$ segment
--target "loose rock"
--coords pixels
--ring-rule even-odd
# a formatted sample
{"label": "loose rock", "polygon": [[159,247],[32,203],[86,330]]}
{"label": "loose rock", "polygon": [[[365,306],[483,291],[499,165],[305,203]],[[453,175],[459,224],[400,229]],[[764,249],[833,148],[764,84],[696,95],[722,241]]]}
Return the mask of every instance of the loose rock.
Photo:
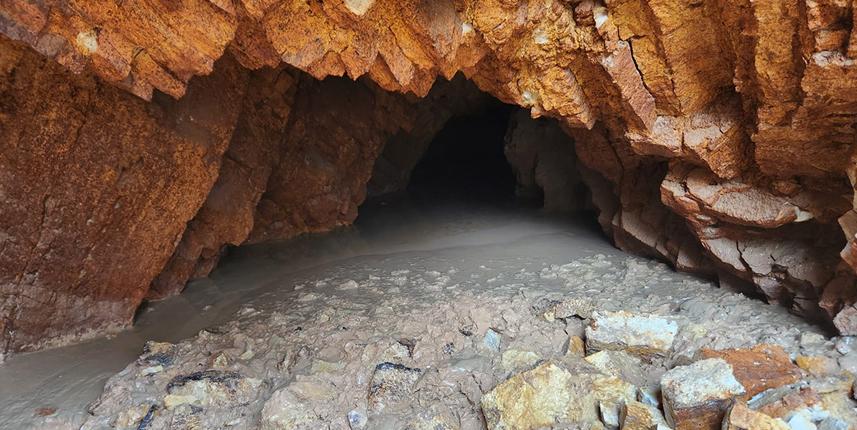
{"label": "loose rock", "polygon": [[745,394],[746,390],[735,378],[730,365],[722,359],[715,358],[698,361],[686,366],[679,366],[668,371],[663,377],[661,383],[665,413],[668,423],[677,430],[706,429],[718,429],[733,397]]}
{"label": "loose rock", "polygon": [[607,313],[595,312],[591,323],[586,329],[586,345],[588,351],[593,352],[604,350],[624,350],[641,356],[662,355],[668,354],[679,328],[675,322],[658,316],[638,315],[627,312],[621,311]]}

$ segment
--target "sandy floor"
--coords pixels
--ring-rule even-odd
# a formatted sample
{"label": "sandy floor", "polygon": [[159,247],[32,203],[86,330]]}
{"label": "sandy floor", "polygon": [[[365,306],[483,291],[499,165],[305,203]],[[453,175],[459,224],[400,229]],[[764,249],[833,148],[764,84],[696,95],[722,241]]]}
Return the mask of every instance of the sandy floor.
{"label": "sandy floor", "polygon": [[[0,428],[76,428],[88,419],[85,428],[110,428],[117,420],[135,428],[144,420],[149,427],[256,428],[273,411],[261,411],[271,396],[303,414],[293,419],[316,419],[305,428],[399,428],[440,423],[451,428],[479,428],[478,395],[530,361],[564,354],[569,335],[582,331],[584,322],[577,318],[549,321],[541,316],[545,306],[560,299],[577,298],[588,308],[606,311],[622,310],[666,316],[681,323],[679,348],[747,346],[761,342],[777,343],[793,354],[799,347],[800,333],[821,332],[782,309],[745,298],[686,275],[674,273],[665,266],[629,256],[611,247],[590,220],[548,218],[534,211],[401,205],[367,209],[355,228],[280,244],[244,248],[235,253],[207,280],[193,283],[182,296],[156,304],[143,311],[135,328],[113,338],[13,358],[0,369]],[[421,376],[419,396],[406,401],[366,395],[387,362],[433,376]],[[145,341],[176,342],[187,339],[174,346],[153,346],[139,359]],[[167,391],[186,400],[168,409],[163,404]],[[108,378],[120,371],[110,382],[91,416],[86,407],[100,395]],[[205,399],[188,400],[190,386],[205,390]],[[207,370],[219,372],[189,378],[185,376]],[[58,410],[42,418],[39,408]],[[228,384],[227,395],[216,391]],[[404,422],[417,416],[421,423]]]}

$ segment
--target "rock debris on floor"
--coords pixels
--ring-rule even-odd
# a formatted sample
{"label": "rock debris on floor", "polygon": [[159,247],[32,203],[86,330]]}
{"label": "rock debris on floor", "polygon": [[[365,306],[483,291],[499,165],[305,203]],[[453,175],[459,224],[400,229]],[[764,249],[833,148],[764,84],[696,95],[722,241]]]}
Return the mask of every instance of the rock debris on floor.
{"label": "rock debris on floor", "polygon": [[488,262],[470,271],[451,258],[395,259],[375,268],[346,265],[326,279],[309,279],[296,285],[290,303],[262,301],[244,307],[233,321],[177,344],[149,342],[137,360],[109,380],[101,397],[92,405],[83,429],[549,429],[818,429],[848,429],[857,426],[853,388],[857,354],[852,337],[827,339],[818,329],[777,308],[688,277],[678,278],[667,266],[632,257],[616,258],[598,254],[559,265],[509,264],[499,270]]}

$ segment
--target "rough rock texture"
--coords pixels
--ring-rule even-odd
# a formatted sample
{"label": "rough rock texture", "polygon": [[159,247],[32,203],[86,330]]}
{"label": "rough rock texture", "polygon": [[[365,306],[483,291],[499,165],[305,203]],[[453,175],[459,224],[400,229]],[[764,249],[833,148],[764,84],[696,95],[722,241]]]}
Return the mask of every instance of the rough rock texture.
{"label": "rough rock texture", "polygon": [[192,82],[185,97],[178,101],[160,97],[150,104],[86,75],[79,76],[4,40],[0,52],[0,134],[3,142],[0,163],[0,355],[11,350],[40,348],[68,337],[82,337],[93,331],[115,330],[128,323],[146,293],[149,282],[161,271],[190,219],[197,213],[216,178],[239,111],[247,73],[228,57],[219,62],[215,74]]}
{"label": "rough rock texture", "polygon": [[147,298],[158,299],[180,292],[189,279],[206,276],[217,264],[224,244],[239,245],[245,241],[254,225],[255,210],[277,161],[284,130],[283,125],[288,119],[292,104],[297,80],[295,73],[284,70],[265,69],[256,73],[248,86],[243,108],[237,124],[234,137],[224,156],[219,175],[204,204],[187,227],[181,240],[168,263],[158,277],[152,282]]}
{"label": "rough rock texture", "polygon": [[[134,150],[116,148],[123,130],[135,130],[125,145],[162,163],[137,176],[124,174],[137,204],[114,208],[107,176],[98,176],[97,170],[35,151],[27,172],[4,169],[3,250],[4,289],[18,292],[3,294],[4,329],[5,349],[21,349],[40,337],[52,338],[75,328],[103,328],[105,321],[125,321],[178,243],[178,251],[151,296],[158,297],[177,291],[185,278],[208,272],[224,244],[241,242],[249,229],[253,241],[323,230],[351,221],[384,141],[421,123],[408,105],[429,93],[437,77],[450,78],[461,71],[490,96],[530,109],[532,115],[553,117],[574,138],[581,174],[592,193],[602,224],[620,248],[665,259],[681,269],[719,277],[723,284],[762,296],[807,316],[832,322],[841,333],[857,335],[857,292],[853,275],[857,262],[857,215],[853,200],[857,177],[854,125],[857,121],[857,33],[852,31],[856,10],[849,1],[823,0],[662,2],[657,0],[509,1],[500,0],[370,1],[191,0],[182,2],[82,0],[10,0],[0,3],[0,32],[83,76],[53,70],[3,75],[4,88],[33,85],[43,90],[4,90],[4,103],[31,106],[3,112],[3,122],[17,125],[3,134],[15,149],[38,141],[64,148],[70,138],[90,140],[65,156],[113,166],[112,159],[134,160]],[[316,77],[345,76],[375,81],[358,87],[341,81],[300,84],[292,115],[276,107],[282,94],[258,94],[239,122],[247,73],[235,70],[234,58],[247,69],[288,65]],[[222,209],[214,195],[180,241],[184,226],[203,204],[223,163],[220,185],[229,196],[236,168],[221,159],[237,121],[250,137],[236,137],[235,161],[253,139],[253,151],[268,152],[266,140],[284,136],[278,155],[244,167],[251,181],[236,208]],[[194,127],[216,130],[205,134],[174,123],[181,137],[210,148],[199,166],[189,166],[191,155],[166,157],[176,138],[145,138],[166,133],[156,119],[177,120],[180,111],[205,110],[204,95],[216,95],[223,112],[206,116],[195,114]],[[67,192],[47,194],[48,167],[68,171]],[[269,110],[277,111],[289,129],[252,130],[272,120]],[[61,327],[54,331],[44,317],[51,311],[19,311],[25,307],[57,310]],[[3,56],[48,64],[3,43]],[[51,210],[62,212],[63,229],[43,228],[50,220]],[[104,257],[71,256],[97,242]],[[147,105],[111,90],[109,83],[155,103]],[[50,128],[44,119],[70,118],[68,126]],[[268,180],[251,225],[247,215]],[[121,242],[132,245],[116,253],[104,244]],[[35,286],[21,299],[21,282]],[[154,90],[183,99],[176,105]],[[87,98],[80,85],[99,90]],[[85,197],[69,196],[73,188],[85,191]],[[20,157],[15,150],[3,150],[3,157]],[[51,241],[55,230],[70,237]],[[93,105],[109,106],[92,115]],[[76,282],[79,276],[101,281]],[[412,95],[391,95],[380,89]]]}
{"label": "rough rock texture", "polygon": [[532,119],[526,111],[520,110],[512,116],[506,136],[505,156],[515,172],[517,180],[516,195],[522,199],[532,201],[542,200],[544,209],[553,212],[569,212],[585,208],[585,187],[582,183],[578,169],[573,140],[552,121],[545,119]]}

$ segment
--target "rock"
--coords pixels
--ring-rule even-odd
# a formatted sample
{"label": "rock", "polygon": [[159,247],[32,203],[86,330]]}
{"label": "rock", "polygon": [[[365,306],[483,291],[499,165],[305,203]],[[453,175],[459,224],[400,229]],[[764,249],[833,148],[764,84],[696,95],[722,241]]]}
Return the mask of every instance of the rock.
{"label": "rock", "polygon": [[501,339],[501,335],[492,329],[488,329],[485,334],[483,338],[483,345],[488,349],[495,352],[499,352],[500,348]]}
{"label": "rock", "polygon": [[843,355],[847,355],[854,350],[855,342],[855,336],[841,336],[836,338],[835,343],[835,347],[838,352]]}
{"label": "rock", "polygon": [[622,350],[642,356],[665,355],[669,353],[678,328],[676,322],[657,316],[636,315],[626,311],[605,313],[595,312],[591,323],[586,329],[586,342],[587,350],[593,352],[604,350]]}
{"label": "rock", "polygon": [[596,377],[593,382],[593,393],[598,403],[598,407],[602,424],[610,429],[618,429],[621,422],[620,417],[622,406],[635,400],[636,391],[636,387],[616,377],[609,377]]}
{"label": "rock", "polygon": [[794,365],[789,357],[781,347],[772,345],[758,345],[749,349],[738,349],[714,350],[704,349],[700,351],[700,357],[705,359],[710,358],[721,358],[731,365],[734,376],[746,388],[746,397],[751,397],[763,391],[796,382],[801,376],[800,370]]}
{"label": "rock", "polygon": [[351,430],[360,430],[365,428],[367,423],[367,416],[362,412],[358,410],[350,410],[347,415],[347,419]]}
{"label": "rock", "polygon": [[725,430],[790,430],[790,426],[785,422],[777,418],[770,417],[762,413],[751,410],[747,406],[743,401],[736,401],[728,410],[724,419],[722,428]]}
{"label": "rock", "polygon": [[369,387],[368,399],[369,409],[372,412],[380,412],[389,407],[394,407],[398,403],[408,399],[413,390],[415,385],[422,374],[422,370],[418,368],[412,368],[396,363],[385,362],[377,365],[372,376]]}
{"label": "rock", "polygon": [[566,357],[583,357],[585,354],[585,345],[583,340],[578,336],[569,336],[568,342],[565,354]]}
{"label": "rock", "polygon": [[788,427],[792,430],[817,430],[817,427],[807,415],[801,413],[797,413],[792,415],[792,417],[788,419]]}
{"label": "rock", "polygon": [[183,405],[188,405],[205,408],[210,407],[225,409],[231,405],[244,403],[254,400],[259,394],[258,390],[262,382],[254,378],[246,378],[235,372],[208,370],[174,377],[167,385],[166,390],[168,394],[164,398],[164,404],[167,409],[174,409]]}
{"label": "rock", "polygon": [[820,403],[821,399],[817,392],[810,388],[810,384],[803,382],[780,387],[767,390],[755,396],[748,402],[748,406],[752,409],[760,412],[772,417],[784,419],[794,411],[807,408]]}
{"label": "rock", "polygon": [[556,363],[548,361],[531,370],[517,374],[493,388],[482,396],[481,405],[488,429],[496,430],[513,428],[522,430],[533,429],[566,423],[589,423],[600,422],[596,399],[592,392],[592,378],[586,375],[574,375]]}
{"label": "rock", "polygon": [[622,409],[621,426],[621,430],[650,430],[658,426],[668,426],[661,412],[654,406],[635,401],[625,402]]}
{"label": "rock", "polygon": [[794,359],[797,366],[815,376],[822,376],[831,375],[839,372],[840,370],[837,361],[832,358],[824,356],[811,356],[799,355]]}
{"label": "rock", "polygon": [[713,358],[699,361],[689,365],[676,367],[668,371],[661,380],[661,389],[663,394],[665,415],[669,424],[677,430],[694,429],[718,429],[725,413],[734,397],[744,395],[746,390],[735,378],[730,365],[722,359]]}
{"label": "rock", "polygon": [[507,371],[521,370],[532,367],[534,365],[540,360],[540,356],[534,352],[511,349],[506,351],[502,354],[501,363],[502,368]]}
{"label": "rock", "polygon": [[308,430],[318,428],[324,425],[308,405],[304,403],[293,393],[287,388],[276,390],[264,405],[261,414],[261,430]]}
{"label": "rock", "polygon": [[[154,297],[177,292],[183,280],[208,273],[218,259],[222,245],[250,240],[255,242],[326,230],[352,222],[387,140],[426,141],[448,115],[437,107],[418,114],[396,94],[430,98],[433,83],[462,71],[493,97],[556,121],[527,121],[524,112],[510,134],[509,156],[523,184],[541,187],[548,207],[566,207],[579,175],[591,190],[603,227],[620,248],[662,258],[681,270],[702,272],[742,283],[801,314],[825,319],[846,333],[857,328],[852,287],[857,258],[857,215],[850,197],[856,184],[852,128],[857,122],[853,22],[848,2],[753,3],[751,7],[700,7],[693,1],[666,7],[656,2],[553,2],[519,11],[508,2],[413,2],[393,8],[372,0],[351,0],[333,3],[211,0],[173,6],[170,2],[143,2],[131,9],[101,2],[63,9],[45,1],[9,0],[2,5],[4,117],[0,120],[8,141],[3,156],[4,251],[2,341],[11,351],[30,350],[127,326],[150,287]],[[298,76],[297,89],[268,75],[281,76],[287,65]],[[407,177],[413,163],[405,162],[394,177]],[[574,137],[574,152],[567,143],[564,132]],[[68,178],[55,183],[54,169]],[[154,30],[139,22],[162,22]],[[444,102],[456,103],[458,92]]]}

